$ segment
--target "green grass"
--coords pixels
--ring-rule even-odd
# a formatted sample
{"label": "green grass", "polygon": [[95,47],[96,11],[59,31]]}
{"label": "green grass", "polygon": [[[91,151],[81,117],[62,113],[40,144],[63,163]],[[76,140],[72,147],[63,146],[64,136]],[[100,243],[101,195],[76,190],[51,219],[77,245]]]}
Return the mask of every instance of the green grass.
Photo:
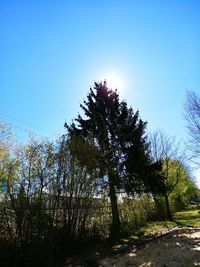
{"label": "green grass", "polygon": [[178,225],[174,222],[169,221],[165,220],[161,221],[157,221],[149,223],[146,225],[142,227],[135,232],[135,234],[140,236],[143,235],[152,235],[156,234],[160,232],[160,233],[166,230],[169,230],[177,226]]}
{"label": "green grass", "polygon": [[177,212],[174,216],[174,219],[178,225],[184,226],[199,227],[200,227],[200,214],[198,212],[199,210],[197,209],[195,210]]}
{"label": "green grass", "polygon": [[197,206],[196,209],[189,210],[177,212],[174,215],[174,221],[170,221],[166,220],[151,222],[140,228],[134,231],[133,235],[131,235],[131,238],[136,239],[140,238],[142,236],[150,235],[154,235],[171,229],[178,226],[179,227],[200,227],[200,215],[198,212],[199,210]]}

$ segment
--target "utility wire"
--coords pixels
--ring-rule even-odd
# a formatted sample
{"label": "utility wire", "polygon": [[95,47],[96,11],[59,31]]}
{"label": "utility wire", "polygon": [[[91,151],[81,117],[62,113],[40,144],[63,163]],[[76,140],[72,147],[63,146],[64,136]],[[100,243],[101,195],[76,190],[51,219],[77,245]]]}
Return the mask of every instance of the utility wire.
{"label": "utility wire", "polygon": [[[58,135],[48,130],[41,127],[40,127],[28,122],[26,122],[20,119],[20,120],[16,118],[12,117],[14,116],[7,115],[1,112],[0,111],[0,115],[7,118],[23,124],[25,125],[29,125],[27,126],[37,129],[41,131],[46,132],[54,136],[54,137]],[[14,125],[15,126],[18,128],[19,128],[23,129],[21,127]]]}

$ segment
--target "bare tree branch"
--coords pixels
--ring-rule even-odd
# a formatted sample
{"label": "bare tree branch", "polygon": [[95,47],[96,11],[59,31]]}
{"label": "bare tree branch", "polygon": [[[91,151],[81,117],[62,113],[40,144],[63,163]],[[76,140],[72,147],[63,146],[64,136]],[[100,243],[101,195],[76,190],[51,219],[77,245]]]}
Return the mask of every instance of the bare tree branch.
{"label": "bare tree branch", "polygon": [[188,146],[191,153],[191,160],[200,167],[200,96],[195,93],[196,92],[191,91],[187,91],[185,107],[184,105],[184,112],[185,110],[184,116],[187,122],[187,127],[189,135],[189,141]]}

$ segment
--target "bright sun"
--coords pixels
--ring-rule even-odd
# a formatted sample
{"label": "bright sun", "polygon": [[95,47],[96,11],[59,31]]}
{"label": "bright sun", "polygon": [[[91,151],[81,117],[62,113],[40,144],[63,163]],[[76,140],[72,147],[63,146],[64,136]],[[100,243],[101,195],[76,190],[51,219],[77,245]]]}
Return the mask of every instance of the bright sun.
{"label": "bright sun", "polygon": [[107,82],[107,86],[112,89],[114,90],[117,89],[121,89],[122,84],[120,79],[119,76],[118,76],[114,74],[109,74],[105,76],[105,81]]}

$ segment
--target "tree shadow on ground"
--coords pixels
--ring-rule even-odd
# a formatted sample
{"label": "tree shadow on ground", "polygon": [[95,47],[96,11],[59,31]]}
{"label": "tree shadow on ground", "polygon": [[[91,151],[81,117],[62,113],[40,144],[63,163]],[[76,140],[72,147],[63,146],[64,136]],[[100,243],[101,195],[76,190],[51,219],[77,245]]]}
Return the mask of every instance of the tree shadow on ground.
{"label": "tree shadow on ground", "polygon": [[154,267],[152,266],[161,267],[168,266],[172,267],[179,266],[187,267],[200,265],[200,232],[195,230],[187,229],[179,229],[179,230],[156,239],[150,242],[134,244],[129,244],[129,247],[124,250],[116,252],[115,246],[112,251],[103,256],[90,258],[81,263],[79,266],[100,266],[105,267],[109,266],[122,267],[129,266]]}

